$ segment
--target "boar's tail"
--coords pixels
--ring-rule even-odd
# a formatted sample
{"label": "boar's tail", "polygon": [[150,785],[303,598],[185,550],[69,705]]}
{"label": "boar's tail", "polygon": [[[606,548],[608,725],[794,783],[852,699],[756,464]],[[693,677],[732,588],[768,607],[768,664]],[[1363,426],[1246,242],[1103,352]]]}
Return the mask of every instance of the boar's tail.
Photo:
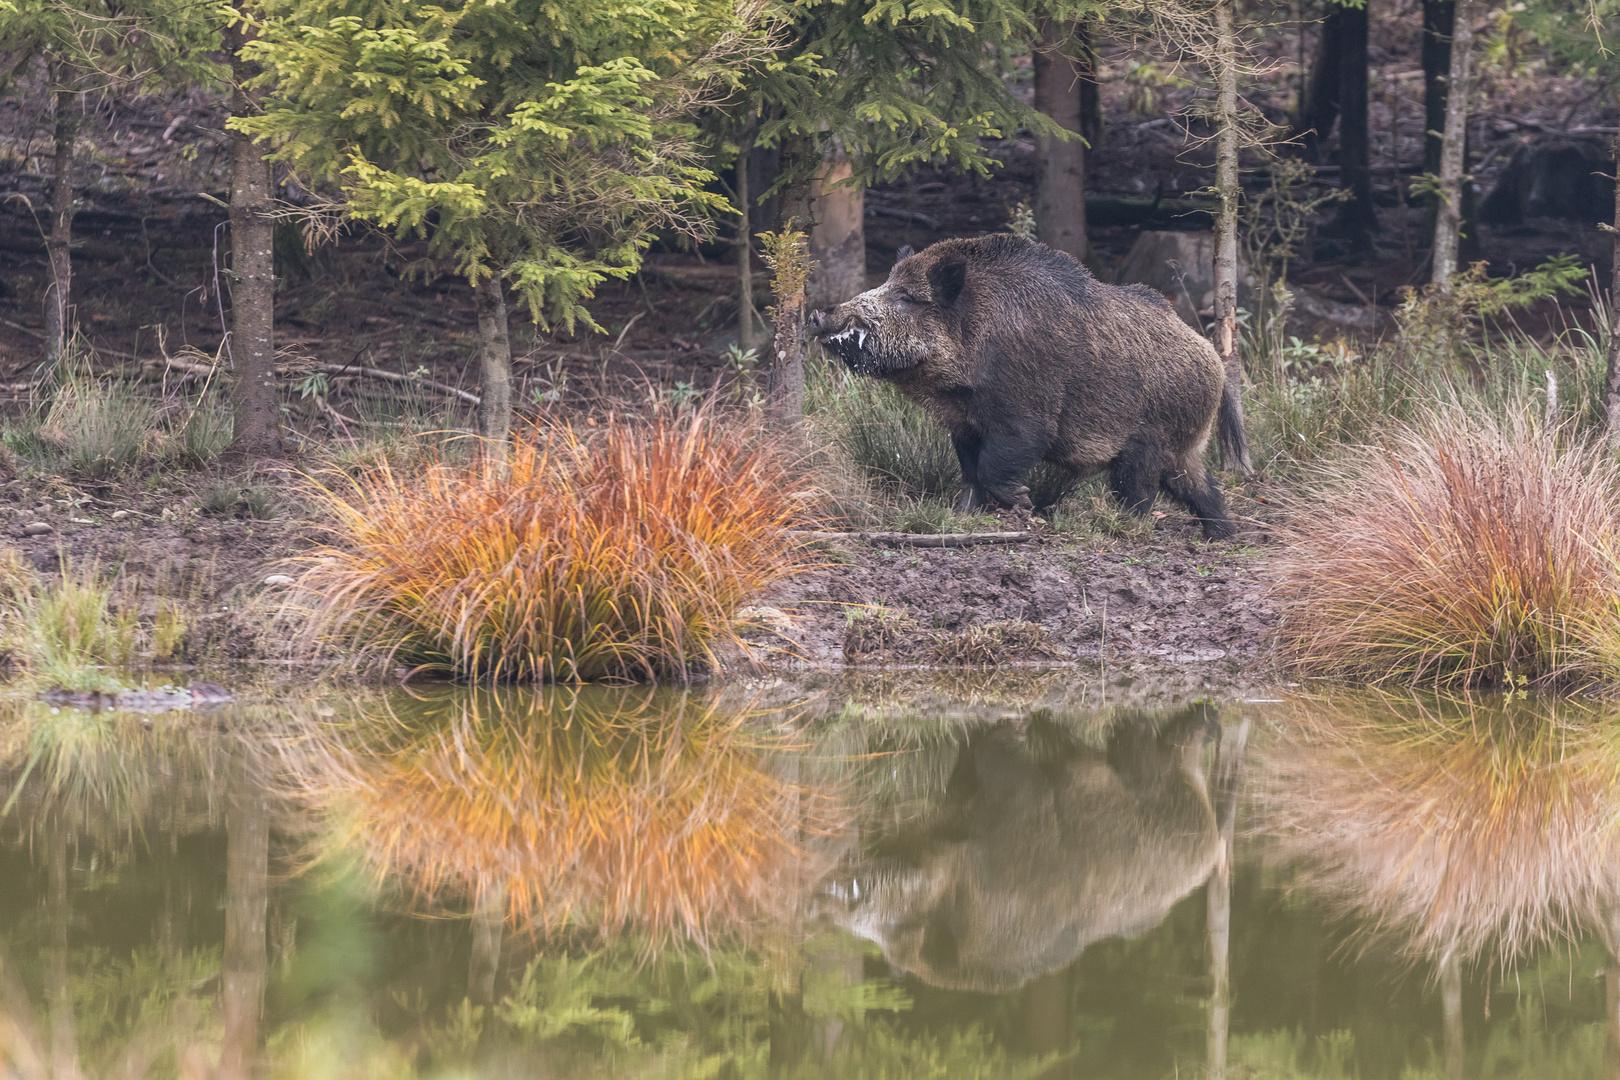
{"label": "boar's tail", "polygon": [[1244,427],[1239,384],[1229,378],[1224,383],[1218,414],[1218,435],[1224,463],[1228,468],[1237,467],[1246,478],[1254,473]]}

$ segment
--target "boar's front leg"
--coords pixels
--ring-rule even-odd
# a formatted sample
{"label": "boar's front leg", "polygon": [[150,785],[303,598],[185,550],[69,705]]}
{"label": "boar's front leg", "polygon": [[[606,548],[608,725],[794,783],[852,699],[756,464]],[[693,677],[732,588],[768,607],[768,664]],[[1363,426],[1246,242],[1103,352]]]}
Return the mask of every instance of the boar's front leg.
{"label": "boar's front leg", "polygon": [[984,435],[978,458],[977,483],[972,486],[980,496],[983,504],[1014,509],[1031,509],[1033,505],[1025,479],[1028,473],[1042,457],[1036,439],[1022,432],[1005,431]]}
{"label": "boar's front leg", "polygon": [[986,494],[979,485],[979,462],[983,443],[977,432],[967,429],[952,435],[952,441],[962,472],[963,484],[955,507],[956,513],[969,514],[985,507],[989,503]]}

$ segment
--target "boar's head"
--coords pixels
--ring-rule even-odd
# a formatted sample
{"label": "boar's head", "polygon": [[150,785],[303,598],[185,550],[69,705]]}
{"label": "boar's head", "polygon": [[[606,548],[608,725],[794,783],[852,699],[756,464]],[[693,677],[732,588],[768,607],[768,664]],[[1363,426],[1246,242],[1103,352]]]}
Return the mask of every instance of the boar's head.
{"label": "boar's head", "polygon": [[884,285],[860,294],[829,312],[813,312],[810,321],[814,336],[824,347],[838,355],[853,373],[884,378],[938,358],[954,355],[959,348],[955,317],[968,282],[968,264],[959,252],[932,248],[899,260]]}

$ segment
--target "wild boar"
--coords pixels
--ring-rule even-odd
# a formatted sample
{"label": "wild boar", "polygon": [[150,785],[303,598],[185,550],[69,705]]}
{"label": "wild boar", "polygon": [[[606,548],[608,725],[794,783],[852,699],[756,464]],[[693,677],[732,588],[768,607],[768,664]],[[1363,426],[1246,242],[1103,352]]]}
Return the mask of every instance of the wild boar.
{"label": "wild boar", "polygon": [[1224,435],[1242,439],[1240,408],[1226,388],[1222,364],[1212,345],[1183,323],[1163,296],[1146,287],[1103,285],[1069,255],[1011,234],[943,241],[899,260],[885,283],[810,319],[815,337],[856,373],[886,380],[927,409],[950,433],[963,472],[959,510],[1031,506],[1025,475],[1040,460],[1057,464],[1079,479],[1107,470],[1111,489],[1124,508],[1137,516],[1148,514],[1160,489],[1189,508],[1209,539],[1227,538],[1234,532],[1219,488],[1202,463],[1218,415]]}

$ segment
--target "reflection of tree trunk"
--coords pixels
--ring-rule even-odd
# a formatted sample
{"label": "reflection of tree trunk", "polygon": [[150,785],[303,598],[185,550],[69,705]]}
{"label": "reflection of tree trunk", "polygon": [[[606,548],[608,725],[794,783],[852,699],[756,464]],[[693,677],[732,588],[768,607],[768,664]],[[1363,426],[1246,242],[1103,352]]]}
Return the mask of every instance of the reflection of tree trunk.
{"label": "reflection of tree trunk", "polygon": [[1611,946],[1605,967],[1605,1028],[1604,1075],[1611,1080],[1620,1080],[1620,960]]}
{"label": "reflection of tree trunk", "polygon": [[1245,718],[1233,729],[1223,729],[1216,759],[1214,797],[1220,847],[1216,868],[1206,886],[1207,950],[1211,979],[1211,994],[1206,1037],[1206,1073],[1213,1080],[1226,1080],[1231,1004],[1230,979],[1231,873],[1234,856],[1235,819],[1241,769],[1250,722]]}
{"label": "reflection of tree trunk", "polygon": [[492,881],[480,889],[471,918],[472,946],[468,980],[468,996],[474,1005],[489,1005],[494,1003],[496,979],[499,967],[507,899],[505,885]]}
{"label": "reflection of tree trunk", "polygon": [[45,959],[45,977],[51,1035],[52,1077],[56,1080],[77,1080],[80,1074],[75,1022],[68,968],[68,932],[71,919],[67,884],[68,870],[68,830],[60,820],[53,820],[47,825],[49,852],[49,942]]}
{"label": "reflection of tree trunk", "polygon": [[808,1020],[804,1012],[802,991],[796,988],[789,991],[770,991],[767,1003],[769,1049],[768,1056],[768,1076],[779,1077],[793,1074],[807,1056],[810,1044],[810,1032]]}
{"label": "reflection of tree trunk", "polygon": [[[1039,240],[1082,261],[1086,256],[1087,240],[1084,192],[1085,168],[1085,146],[1083,140],[1044,136],[1037,139],[1037,172],[1034,211]],[[1040,24],[1040,43],[1033,51],[1035,107],[1065,131],[1079,133],[1082,127],[1081,74],[1073,57],[1082,49],[1066,23],[1044,18]]]}
{"label": "reflection of tree trunk", "polygon": [[44,1054],[27,991],[6,946],[5,940],[0,937],[0,1071],[9,1068],[19,1080],[45,1080],[48,1076]]}
{"label": "reflection of tree trunk", "polygon": [[[1061,1055],[1068,1047],[1070,1032],[1070,966],[1034,979],[1023,989],[1024,1007],[1023,1011],[1027,1051],[1034,1057]],[[1062,1066],[1055,1066],[1042,1074],[1043,1080],[1049,1080],[1059,1075]]]}
{"label": "reflection of tree trunk", "polygon": [[864,186],[852,181],[853,161],[840,145],[833,144],[828,151],[823,169],[812,182],[810,196],[814,203],[815,223],[809,230],[809,249],[815,265],[806,288],[806,305],[812,309],[829,309],[865,290],[866,259],[864,235]]}
{"label": "reflection of tree trunk", "polygon": [[1448,1080],[1464,1080],[1464,1058],[1462,1008],[1462,983],[1459,957],[1455,951],[1450,951],[1440,962],[1440,988],[1442,1003],[1444,1062]]}
{"label": "reflection of tree trunk", "polygon": [[268,965],[266,930],[268,879],[269,812],[266,795],[260,788],[241,747],[233,755],[226,813],[227,851],[225,910],[225,939],[222,966],[222,999],[223,1033],[219,1075],[222,1080],[244,1080],[251,1075],[257,1053],[260,1019]]}

